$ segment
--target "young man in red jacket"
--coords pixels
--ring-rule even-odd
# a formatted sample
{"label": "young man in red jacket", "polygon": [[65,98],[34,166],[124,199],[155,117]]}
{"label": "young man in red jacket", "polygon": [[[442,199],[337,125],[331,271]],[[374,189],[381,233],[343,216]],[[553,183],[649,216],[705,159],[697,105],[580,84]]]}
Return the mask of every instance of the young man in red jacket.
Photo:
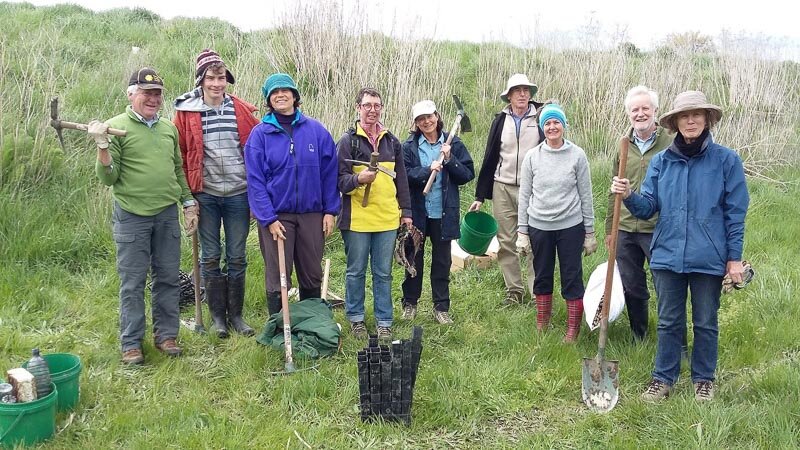
{"label": "young man in red jacket", "polygon": [[[191,191],[200,206],[199,223],[198,227],[201,247],[201,264],[207,300],[216,334],[222,338],[228,337],[228,327],[244,335],[253,335],[254,331],[242,318],[246,265],[246,243],[249,232],[250,211],[248,205],[247,184],[243,149],[252,129],[258,122],[253,113],[258,108],[226,92],[228,85],[234,83],[234,77],[214,50],[204,49],[196,59],[195,89],[175,99],[176,115],[174,121],[180,136],[179,142],[183,159],[183,167]],[[221,226],[225,235],[225,265],[221,267]]]}

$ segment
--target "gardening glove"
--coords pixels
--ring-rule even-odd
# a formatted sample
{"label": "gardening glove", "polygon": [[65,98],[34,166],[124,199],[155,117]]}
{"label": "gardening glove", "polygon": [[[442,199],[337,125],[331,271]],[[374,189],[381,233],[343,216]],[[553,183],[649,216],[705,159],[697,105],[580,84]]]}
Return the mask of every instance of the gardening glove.
{"label": "gardening glove", "polygon": [[97,147],[104,150],[109,148],[109,139],[107,131],[108,129],[108,125],[95,119],[88,123],[87,131],[89,135],[93,138],[96,143]]}
{"label": "gardening glove", "polygon": [[516,242],[516,250],[519,255],[523,255],[530,254],[531,250],[531,246],[529,236],[525,234],[519,233]]}
{"label": "gardening glove", "polygon": [[594,233],[588,233],[585,235],[584,244],[583,242],[584,254],[585,256],[589,256],[596,251],[598,245]]}
{"label": "gardening glove", "polygon": [[196,232],[198,224],[198,220],[199,209],[198,205],[193,205],[184,207],[184,225],[185,231],[187,235],[192,235]]}

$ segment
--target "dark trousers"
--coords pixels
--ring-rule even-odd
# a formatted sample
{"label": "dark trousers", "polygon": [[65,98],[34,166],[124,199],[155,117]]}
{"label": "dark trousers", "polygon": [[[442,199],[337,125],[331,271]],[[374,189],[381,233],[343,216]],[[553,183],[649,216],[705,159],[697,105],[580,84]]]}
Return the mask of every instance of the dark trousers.
{"label": "dark trousers", "polygon": [[620,230],[618,234],[616,260],[619,270],[623,286],[627,311],[632,332],[635,338],[640,339],[645,337],[648,327],[648,308],[649,294],[646,273],[644,269],[644,263],[650,260],[650,246],[652,238],[652,233],[640,233],[628,232]]}
{"label": "dark trousers", "polygon": [[[279,213],[278,219],[284,227],[286,239],[284,243],[287,289],[291,287],[292,267],[296,268],[299,287],[303,289],[316,289],[321,286],[322,276],[321,264],[324,247],[324,235],[322,227],[323,213],[305,213],[301,214]],[[277,241],[274,240],[267,227],[259,226],[260,230],[259,236],[261,249],[265,261],[266,277],[266,287],[267,293],[281,291]]]}
{"label": "dark trousers", "polygon": [[533,267],[536,274],[532,291],[536,295],[553,294],[555,261],[558,256],[561,279],[561,295],[564,300],[571,300],[582,299],[584,294],[584,287],[582,277],[582,255],[585,229],[582,223],[564,230],[547,231],[529,227],[530,239],[533,256]]}
{"label": "dark trousers", "polygon": [[[449,311],[450,304],[449,287],[449,277],[451,262],[451,240],[442,240],[441,219],[430,219],[426,219],[425,236],[430,239],[432,248],[431,257],[431,270],[430,277],[432,296],[435,311]],[[417,273],[416,277],[412,277],[406,271],[405,278],[402,284],[403,304],[416,305],[421,295],[423,282],[422,277],[424,262],[424,250],[425,240],[415,258],[414,265]]]}

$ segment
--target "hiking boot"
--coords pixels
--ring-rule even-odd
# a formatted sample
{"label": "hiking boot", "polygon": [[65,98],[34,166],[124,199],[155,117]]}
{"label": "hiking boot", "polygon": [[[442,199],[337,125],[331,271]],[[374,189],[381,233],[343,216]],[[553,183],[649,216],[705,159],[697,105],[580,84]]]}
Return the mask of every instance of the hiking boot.
{"label": "hiking boot", "polygon": [[519,292],[508,292],[502,304],[504,306],[521,305],[523,302],[523,293]]}
{"label": "hiking boot", "polygon": [[434,319],[440,324],[450,324],[454,323],[449,314],[447,311],[442,311],[434,310],[433,313]]}
{"label": "hiking boot", "polygon": [[712,400],[714,396],[714,386],[712,381],[705,381],[694,382],[695,396],[695,400],[699,402],[703,402]]}
{"label": "hiking boot", "polygon": [[417,309],[416,305],[408,304],[403,305],[403,310],[401,318],[403,320],[414,320],[417,314]]}
{"label": "hiking boot", "polygon": [[378,326],[377,329],[377,336],[379,340],[391,340],[392,338],[392,332],[391,327]]}
{"label": "hiking boot", "polygon": [[170,357],[176,357],[181,355],[182,349],[178,347],[174,338],[166,339],[160,343],[156,343],[155,346],[158,350]]}
{"label": "hiking boot", "polygon": [[130,365],[140,365],[144,363],[144,357],[142,351],[137,348],[135,349],[131,349],[123,352],[122,357],[122,363]]}
{"label": "hiking boot", "polygon": [[359,321],[357,322],[351,322],[351,334],[355,337],[359,339],[366,339],[368,336],[366,327],[364,321]]}
{"label": "hiking boot", "polygon": [[654,378],[650,382],[645,391],[641,396],[644,401],[653,402],[659,401],[663,399],[668,397],[670,392],[670,386],[663,382],[659,380]]}

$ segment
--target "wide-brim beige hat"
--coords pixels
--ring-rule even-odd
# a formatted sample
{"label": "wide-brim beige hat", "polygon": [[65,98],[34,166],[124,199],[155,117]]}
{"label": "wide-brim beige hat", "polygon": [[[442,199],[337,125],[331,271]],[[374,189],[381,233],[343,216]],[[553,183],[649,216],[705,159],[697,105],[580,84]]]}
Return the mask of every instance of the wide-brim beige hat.
{"label": "wide-brim beige hat", "polygon": [[722,117],[722,111],[720,107],[710,103],[703,92],[699,91],[686,91],[677,95],[672,105],[672,110],[662,115],[658,121],[661,126],[674,132],[678,132],[677,123],[677,115],[682,112],[701,109],[707,111],[707,125],[710,130]]}
{"label": "wide-brim beige hat", "polygon": [[527,76],[523,74],[518,73],[511,76],[507,82],[506,89],[500,94],[500,98],[507,103],[509,103],[508,94],[512,88],[519,86],[528,86],[530,91],[531,99],[535,95],[538,90],[537,85],[530,82]]}

